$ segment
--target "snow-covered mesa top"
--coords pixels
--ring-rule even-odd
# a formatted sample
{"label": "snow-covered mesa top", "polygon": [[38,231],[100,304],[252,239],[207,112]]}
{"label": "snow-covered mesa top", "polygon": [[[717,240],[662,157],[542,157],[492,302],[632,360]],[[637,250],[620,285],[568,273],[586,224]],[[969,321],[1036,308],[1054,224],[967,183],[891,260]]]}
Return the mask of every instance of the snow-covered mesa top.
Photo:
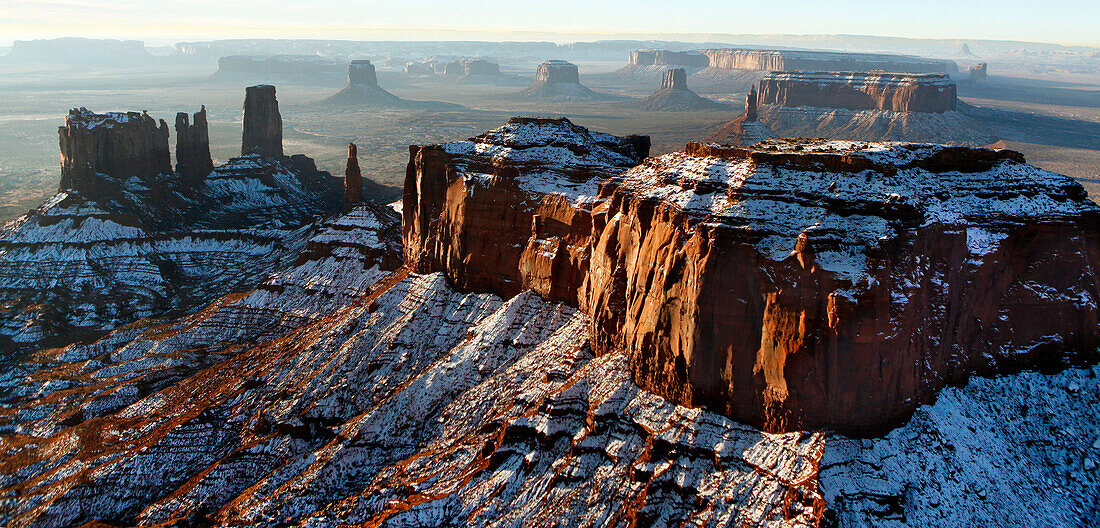
{"label": "snow-covered mesa top", "polygon": [[[516,182],[521,189],[535,196],[546,194],[563,194],[572,200],[589,201],[597,194],[599,182],[633,166],[648,153],[648,146],[641,146],[626,138],[590,131],[563,118],[513,118],[503,126],[465,141],[443,144],[443,149],[448,153],[461,158],[488,160],[495,166],[505,164],[522,165],[523,169],[516,177]],[[467,180],[490,179],[495,175],[478,172],[486,168],[469,164],[460,168]]]}
{"label": "snow-covered mesa top", "polygon": [[[1067,220],[1100,214],[1100,208],[1088,199],[1079,184],[1070,178],[1022,163],[1014,153],[928,144],[808,140],[770,140],[746,149],[724,149],[713,144],[695,150],[717,152],[721,155],[691,155],[682,151],[653,158],[619,176],[619,189],[638,198],[662,201],[706,222],[745,230],[762,254],[777,261],[791,256],[800,237],[813,240],[820,266],[854,282],[867,279],[863,272],[867,250],[898,234],[899,230],[936,224],[972,234],[978,226],[986,243],[973,245],[986,253],[1015,226],[1028,223]],[[969,155],[971,159],[989,159],[988,168],[982,171],[956,159]]]}
{"label": "snow-covered mesa top", "polygon": [[117,125],[123,125],[135,121],[147,121],[151,123],[155,126],[157,121],[146,113],[132,112],[114,112],[96,113],[84,107],[76,109],[71,109],[67,119],[67,124],[77,124],[84,128],[89,130],[101,127],[111,128]]}
{"label": "snow-covered mesa top", "polygon": [[932,73],[909,73],[878,71],[860,71],[848,72],[826,71],[773,71],[763,77],[762,81],[789,81],[822,84],[833,84],[895,86],[922,85],[927,86],[949,86],[954,84],[946,74]]}

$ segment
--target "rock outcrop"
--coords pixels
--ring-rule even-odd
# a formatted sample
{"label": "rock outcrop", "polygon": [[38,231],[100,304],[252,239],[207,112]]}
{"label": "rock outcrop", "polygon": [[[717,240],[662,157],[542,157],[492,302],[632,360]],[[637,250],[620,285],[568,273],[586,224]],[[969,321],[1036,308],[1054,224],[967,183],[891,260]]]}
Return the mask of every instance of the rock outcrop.
{"label": "rock outcrop", "polygon": [[196,185],[213,170],[213,164],[210,153],[208,125],[205,105],[194,115],[193,123],[189,121],[188,113],[183,112],[177,113],[175,122],[176,140],[176,171],[182,179],[190,185]]}
{"label": "rock outcrop", "polygon": [[968,76],[967,80],[971,82],[979,82],[984,81],[988,78],[987,69],[988,67],[986,62],[980,62],[967,69]]}
{"label": "rock outcrop", "polygon": [[945,75],[877,72],[773,72],[764,76],[760,82],[760,104],[770,104],[792,107],[802,106],[859,110],[886,110],[900,112],[940,113],[955,110],[957,101],[955,84]]}
{"label": "rock outcrop", "polygon": [[720,126],[718,130],[709,136],[706,140],[719,142],[727,145],[744,146],[749,146],[759,142],[777,137],[775,133],[765,124],[758,120],[758,96],[754,86],[746,96],[745,111],[738,117]]}
{"label": "rock outcrop", "polygon": [[246,88],[246,95],[243,109],[244,113],[244,128],[242,138],[242,156],[253,155],[258,155],[262,157],[283,157],[282,132],[282,121],[277,102],[275,85],[259,85]]}
{"label": "rock outcrop", "polygon": [[954,73],[958,71],[958,64],[950,60],[930,59],[901,55],[792,50],[734,49],[705,49],[699,51],[708,58],[710,67],[725,69],[740,69],[770,71],[869,71],[876,70],[896,72],[934,73]]}
{"label": "rock outcrop", "polygon": [[[632,156],[621,157],[636,140],[595,137],[565,121],[519,120],[470,141],[412,149],[403,203],[405,259],[419,271],[443,271],[460,288],[512,296],[526,289],[576,305],[591,317],[591,344],[598,354],[626,352],[637,383],[676,402],[710,409],[775,431],[817,426],[864,434],[897,426],[947,384],[963,381],[972,373],[993,374],[1009,369],[1096,355],[1100,339],[1096,299],[1100,298],[1100,210],[1073,180],[1025,165],[1019,153],[937,145],[778,140],[747,149],[691,144],[685,152],[669,154],[614,175]],[[1057,317],[1032,318],[1037,306]]]}
{"label": "rock outcrop", "polygon": [[368,60],[353,60],[350,65],[348,71],[348,85],[337,93],[322,100],[319,104],[329,106],[353,106],[399,108],[422,108],[445,109],[461,108],[461,106],[451,103],[428,101],[412,101],[402,99],[380,87],[377,80],[376,67]]}
{"label": "rock outcrop", "polygon": [[61,170],[60,191],[77,190],[91,197],[105,196],[118,190],[115,182],[139,175],[145,176],[162,175],[167,178],[172,172],[168,143],[169,133],[167,124],[162,120],[158,121],[144,112],[115,112],[96,114],[85,108],[71,109],[63,126],[59,128],[59,141],[61,153]]}
{"label": "rock outcrop", "polygon": [[550,101],[586,101],[605,100],[613,98],[612,96],[595,92],[580,84],[578,68],[575,64],[562,60],[551,59],[540,64],[537,69],[535,82],[519,93],[522,97]]}
{"label": "rock outcrop", "polygon": [[674,68],[667,71],[659,91],[641,101],[638,106],[643,110],[652,111],[689,111],[712,110],[728,110],[729,106],[699,96],[687,87],[687,74],[683,68]]}
{"label": "rock outcrop", "polygon": [[48,202],[0,229],[0,350],[11,351],[66,345],[142,318],[173,313],[197,307],[219,295],[253,286],[300,251],[316,216],[341,210],[340,180],[316,169],[312,160],[302,155],[266,157],[255,154],[236,158],[208,171],[198,166],[210,163],[204,111],[195,114],[195,123],[189,125],[186,113],[177,118],[179,174],[174,175],[167,159],[167,125],[141,113],[96,114],[82,109],[71,114],[60,131],[64,181],[61,191]]}
{"label": "rock outcrop", "polygon": [[628,64],[634,66],[675,66],[704,68],[710,65],[710,57],[698,52],[681,52],[659,49],[643,49],[629,52]]}
{"label": "rock outcrop", "polygon": [[351,211],[356,205],[362,201],[362,178],[357,156],[357,146],[353,143],[349,143],[348,148],[348,157],[345,171],[344,184],[344,213]]}

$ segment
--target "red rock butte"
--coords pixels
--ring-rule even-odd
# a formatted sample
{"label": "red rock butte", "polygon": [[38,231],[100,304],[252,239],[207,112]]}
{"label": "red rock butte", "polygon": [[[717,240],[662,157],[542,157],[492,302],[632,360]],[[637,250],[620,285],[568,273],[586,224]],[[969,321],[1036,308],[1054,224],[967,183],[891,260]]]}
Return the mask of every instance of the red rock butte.
{"label": "red rock butte", "polygon": [[1100,210],[1074,180],[1026,165],[1021,155],[1011,151],[924,144],[770,140],[746,149],[692,143],[683,151],[648,159],[648,138],[594,133],[565,120],[522,118],[464,142],[412,147],[402,206],[405,261],[420,273],[443,271],[460,290],[490,291],[509,297],[526,290],[575,305],[590,316],[591,345],[597,354],[624,351],[637,384],[680,404],[705,407],[772,431],[828,427],[852,434],[875,434],[903,423],[920,404],[933,401],[940,389],[974,374],[993,375],[1014,369],[1095,357],[1100,339],[1096,299],[1100,298]]}
{"label": "red rock butte", "polygon": [[760,82],[759,104],[770,104],[792,107],[801,106],[906,112],[940,113],[955,110],[957,101],[955,84],[944,74],[932,74],[876,72],[796,72],[772,72],[764,76]]}
{"label": "red rock butte", "polygon": [[958,71],[957,63],[951,60],[931,59],[905,55],[798,50],[780,50],[720,48],[691,51],[674,51],[659,49],[647,49],[631,51],[628,57],[628,64],[638,66],[660,66],[665,65],[704,68],[708,67],[731,70],[783,71],[796,70],[847,71],[866,71],[873,70],[919,72],[938,72],[953,73]]}

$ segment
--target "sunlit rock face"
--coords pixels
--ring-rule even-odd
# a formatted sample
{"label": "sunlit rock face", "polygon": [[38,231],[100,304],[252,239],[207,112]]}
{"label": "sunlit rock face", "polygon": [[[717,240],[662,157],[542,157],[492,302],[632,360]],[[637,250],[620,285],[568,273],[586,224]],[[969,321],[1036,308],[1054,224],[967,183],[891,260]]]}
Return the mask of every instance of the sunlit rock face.
{"label": "sunlit rock face", "polygon": [[771,72],[760,81],[760,104],[770,104],[793,107],[803,106],[863,110],[887,110],[901,112],[941,113],[956,110],[956,86],[946,75],[873,72]]}
{"label": "sunlit rock face", "polygon": [[[614,139],[595,135],[565,121],[517,121],[470,141],[413,149],[406,182],[404,234],[406,261],[421,271],[444,271],[460,288],[511,295],[526,289],[579,306],[591,319],[591,341],[596,354],[625,352],[637,383],[679,403],[706,407],[773,431],[823,426],[861,434],[893,428],[947,384],[962,381],[972,373],[992,374],[1009,369],[1095,355],[1098,343],[1097,308],[1098,209],[1072,179],[1027,166],[1015,152],[920,144],[773,140],[745,150],[697,144],[621,171],[635,160],[615,158]],[[1030,314],[1040,305],[1058,317],[1036,319]]]}

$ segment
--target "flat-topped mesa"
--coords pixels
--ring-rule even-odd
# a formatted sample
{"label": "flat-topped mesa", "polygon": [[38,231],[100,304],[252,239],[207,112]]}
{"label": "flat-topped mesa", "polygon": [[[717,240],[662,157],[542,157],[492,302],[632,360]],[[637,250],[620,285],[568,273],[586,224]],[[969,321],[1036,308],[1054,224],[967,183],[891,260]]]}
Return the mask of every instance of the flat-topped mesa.
{"label": "flat-topped mesa", "polygon": [[591,235],[587,209],[599,193],[599,183],[642,161],[649,154],[649,136],[620,137],[590,131],[563,118],[514,118],[510,119],[506,125],[466,141],[428,146],[411,146],[403,199],[403,234],[406,262],[419,272],[445,271],[460,289],[499,292],[509,297],[532,287],[549,298],[577,303],[577,286],[587,270],[587,241]]}
{"label": "flat-topped mesa", "polygon": [[795,71],[866,71],[875,70],[926,73],[953,73],[958,71],[958,64],[950,60],[930,59],[901,55],[792,50],[732,49],[705,49],[699,51],[708,58],[708,66],[728,70]]}
{"label": "flat-topped mesa", "polygon": [[887,110],[901,112],[941,113],[955,110],[957,101],[955,84],[944,74],[874,72],[814,72],[792,71],[788,72],[772,72],[764,76],[760,82],[759,103],[791,107],[802,106],[859,110]]}
{"label": "flat-topped mesa", "polygon": [[535,82],[520,92],[521,97],[558,101],[578,101],[605,100],[613,97],[604,94],[596,93],[579,83],[579,73],[576,65],[566,61],[552,59],[546,61],[538,66]]}
{"label": "flat-topped mesa", "polygon": [[354,206],[362,201],[362,178],[357,156],[357,146],[353,143],[349,143],[348,148],[348,157],[346,165],[344,181],[344,212],[346,213],[352,210]]}
{"label": "flat-topped mesa", "polygon": [[536,76],[536,82],[553,83],[564,83],[579,84],[579,71],[576,65],[567,61],[554,59],[550,59],[540,64],[537,69]]}
{"label": "flat-topped mesa", "polygon": [[662,89],[666,89],[680,91],[687,91],[687,78],[686,71],[682,68],[674,68],[667,71],[662,82]]}
{"label": "flat-topped mesa", "polygon": [[246,96],[244,104],[244,125],[242,139],[242,155],[258,155],[262,157],[283,157],[282,132],[282,121],[276,98],[276,88],[271,85],[258,85],[246,88]]}
{"label": "flat-topped mesa", "polygon": [[566,122],[518,122],[468,141],[412,149],[405,187],[403,236],[407,262],[421,272],[443,271],[459,288],[511,296],[527,289],[576,305],[590,316],[591,343],[596,353],[624,352],[638,384],[680,404],[709,407],[733,418],[775,431],[828,427],[851,434],[875,434],[903,423],[919,405],[933,401],[939,390],[974,373],[987,375],[1075,359],[1094,360],[1100,343],[1100,210],[1074,180],[1029,166],[1015,152],[924,144],[770,140],[747,149],[699,144],[622,169],[639,158],[631,140],[592,133]]}
{"label": "flat-topped mesa", "polygon": [[634,66],[661,66],[666,65],[704,68],[709,66],[709,58],[705,55],[695,52],[679,52],[660,49],[644,49],[631,51],[628,57],[628,64]]}
{"label": "flat-topped mesa", "polygon": [[97,114],[85,108],[71,109],[63,126],[59,128],[59,140],[61,155],[61,173],[60,190],[75,189],[92,198],[100,197],[106,191],[101,174],[119,181],[135,176],[146,177],[172,173],[170,154],[168,143],[169,133],[167,124],[162,120],[158,121],[144,112],[112,112]]}
{"label": "flat-topped mesa", "polygon": [[987,63],[981,62],[967,69],[969,82],[979,82],[987,80]]}
{"label": "flat-topped mesa", "polygon": [[175,122],[176,140],[176,171],[187,185],[197,185],[214,169],[210,153],[209,142],[208,124],[205,106],[202,106],[199,112],[194,113],[193,123],[189,121],[189,115],[184,112],[177,113]]}
{"label": "flat-topped mesa", "polygon": [[491,76],[500,75],[499,64],[485,60],[479,59],[464,59],[459,61],[463,68],[463,74],[467,76],[473,76],[480,75]]}
{"label": "flat-topped mesa", "polygon": [[378,86],[376,69],[370,60],[352,60],[349,66],[348,73],[348,82],[349,86]]}

